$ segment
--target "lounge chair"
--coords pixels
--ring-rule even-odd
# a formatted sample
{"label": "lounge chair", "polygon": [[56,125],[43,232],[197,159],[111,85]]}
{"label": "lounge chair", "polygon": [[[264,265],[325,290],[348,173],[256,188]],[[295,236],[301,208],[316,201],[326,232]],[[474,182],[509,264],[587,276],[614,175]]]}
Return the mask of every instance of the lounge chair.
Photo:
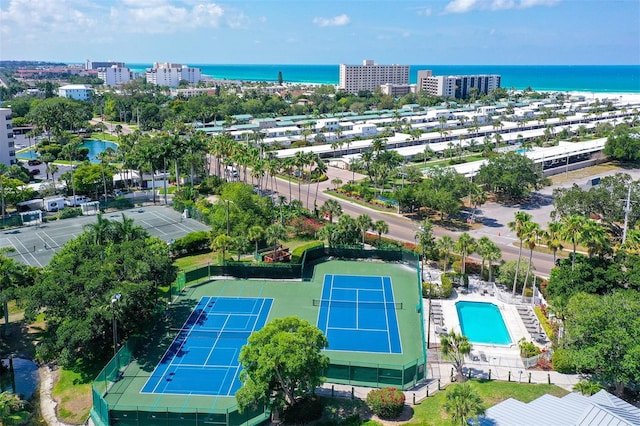
{"label": "lounge chair", "polygon": [[471,352],[470,355],[471,360],[474,361],[479,361],[480,359],[479,354],[475,353],[476,352]]}
{"label": "lounge chair", "polygon": [[484,352],[480,351],[479,353],[480,357],[480,360],[484,362],[488,362],[489,361],[488,358]]}

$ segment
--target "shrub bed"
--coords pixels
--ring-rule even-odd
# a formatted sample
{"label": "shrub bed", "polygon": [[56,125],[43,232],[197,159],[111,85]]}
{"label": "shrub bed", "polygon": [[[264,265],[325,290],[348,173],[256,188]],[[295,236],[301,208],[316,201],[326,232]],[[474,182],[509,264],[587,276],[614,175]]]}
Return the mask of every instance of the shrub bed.
{"label": "shrub bed", "polygon": [[367,403],[373,412],[382,419],[393,419],[399,417],[403,410],[405,401],[405,396],[403,392],[396,388],[388,387],[370,391],[366,399]]}
{"label": "shrub bed", "polygon": [[304,252],[309,249],[324,246],[324,243],[321,241],[314,241],[307,244],[298,247],[294,249],[291,253],[291,263],[297,264],[301,263]]}
{"label": "shrub bed", "polygon": [[570,355],[567,350],[562,349],[558,349],[553,353],[552,357],[552,361],[553,369],[559,373],[568,374],[575,373],[576,368],[573,362],[570,357]]}
{"label": "shrub bed", "polygon": [[209,249],[210,243],[210,233],[207,231],[198,231],[196,232],[192,232],[177,240],[172,244],[171,249],[172,254],[176,256],[182,256],[203,251]]}

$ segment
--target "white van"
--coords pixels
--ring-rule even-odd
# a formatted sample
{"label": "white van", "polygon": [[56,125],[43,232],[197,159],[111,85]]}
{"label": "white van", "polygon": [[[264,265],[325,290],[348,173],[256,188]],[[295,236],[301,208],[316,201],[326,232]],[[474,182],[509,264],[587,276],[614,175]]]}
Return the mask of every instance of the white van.
{"label": "white van", "polygon": [[86,196],[76,195],[74,200],[74,197],[67,197],[65,201],[65,205],[71,207],[76,207],[91,201],[91,199],[90,198]]}

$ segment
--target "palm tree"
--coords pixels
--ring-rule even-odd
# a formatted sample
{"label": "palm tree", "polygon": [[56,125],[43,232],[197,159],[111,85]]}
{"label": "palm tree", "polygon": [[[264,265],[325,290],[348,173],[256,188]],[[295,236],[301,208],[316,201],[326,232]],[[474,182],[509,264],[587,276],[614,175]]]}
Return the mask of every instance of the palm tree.
{"label": "palm tree", "polygon": [[453,240],[450,236],[446,235],[439,239],[436,244],[436,248],[439,253],[443,258],[444,263],[443,266],[443,271],[447,272],[448,266],[448,260],[449,256],[453,249],[455,244]]}
{"label": "palm tree", "polygon": [[510,230],[516,232],[516,237],[520,240],[518,260],[517,261],[514,280],[512,293],[514,297],[515,296],[518,274],[522,253],[523,244],[524,236],[522,232],[522,228],[525,222],[531,222],[532,216],[528,213],[521,211],[519,211],[514,214],[515,220],[507,224]]}
{"label": "palm tree", "polygon": [[285,229],[282,225],[278,224],[273,224],[266,228],[265,233],[265,237],[268,244],[273,245],[273,257],[275,261],[278,244],[280,240],[286,240],[287,235]]}
{"label": "palm tree", "polygon": [[469,383],[455,384],[452,389],[447,393],[444,406],[451,419],[451,422],[455,425],[466,426],[468,418],[484,414],[485,410],[482,399]]}
{"label": "palm tree", "polygon": [[583,229],[582,243],[588,248],[588,257],[593,257],[594,254],[603,255],[610,251],[611,247],[611,242],[608,234],[604,226],[591,219],[587,219]]}
{"label": "palm tree", "polygon": [[366,232],[374,225],[370,216],[366,214],[360,214],[356,219],[356,224],[362,235],[362,245],[364,246],[365,242]]}
{"label": "palm tree", "polygon": [[434,250],[436,246],[435,238],[433,234],[433,227],[431,223],[427,218],[422,222],[419,231],[414,235],[418,242],[418,246],[420,247],[423,269],[424,271],[424,264],[427,258]]}
{"label": "palm tree", "polygon": [[122,221],[115,221],[111,222],[112,230],[112,235],[115,240],[120,241],[133,241],[138,239],[143,238],[147,235],[147,231],[142,227],[134,224],[134,219],[128,217],[122,212]]}
{"label": "palm tree", "polygon": [[318,157],[317,157],[315,161],[316,161],[316,167],[314,171],[316,176],[317,182],[314,200],[314,206],[318,205],[317,204],[317,198],[321,177],[327,173],[328,169],[328,168],[327,164]]}
{"label": "palm tree", "polygon": [[247,232],[248,240],[255,243],[255,254],[257,254],[258,250],[258,243],[262,238],[264,234],[264,230],[261,226],[257,225],[254,225],[249,228]]}
{"label": "palm tree", "polygon": [[492,278],[492,270],[493,264],[501,259],[502,255],[501,251],[498,245],[491,241],[491,244],[487,246],[484,254],[484,258],[488,261],[489,275],[489,282],[493,282]]}
{"label": "palm tree", "polygon": [[96,222],[84,225],[84,231],[89,233],[93,238],[95,245],[101,246],[107,243],[112,237],[113,227],[113,223],[107,219],[102,216],[103,215],[98,213]]}
{"label": "palm tree", "polygon": [[562,229],[559,236],[564,240],[571,243],[573,247],[572,260],[572,269],[574,271],[577,248],[577,244],[583,240],[583,230],[587,220],[583,216],[575,215],[568,215],[570,216],[565,216],[561,219]]}
{"label": "palm tree", "polygon": [[373,228],[378,235],[378,243],[380,246],[381,240],[381,236],[383,233],[385,234],[389,232],[389,227],[385,220],[378,220],[373,224]]}
{"label": "palm tree", "polygon": [[552,221],[547,224],[547,230],[542,233],[541,238],[541,242],[545,245],[552,251],[553,257],[553,261],[554,265],[556,264],[557,254],[557,250],[563,250],[562,240],[560,236],[563,225],[559,222]]}
{"label": "palm tree", "polygon": [[338,217],[343,214],[342,208],[339,203],[335,200],[329,198],[323,205],[320,210],[321,214],[325,214],[329,216],[330,224],[333,224],[333,218]]}
{"label": "palm tree", "polygon": [[533,266],[532,263],[532,255],[535,248],[541,235],[542,231],[538,223],[532,222],[527,222],[523,224],[522,232],[524,239],[524,243],[526,244],[530,251],[527,271],[523,285],[522,294],[523,299],[524,297],[526,288],[529,276],[532,271]]}
{"label": "palm tree", "polygon": [[447,334],[441,334],[441,351],[443,356],[451,360],[456,373],[456,381],[460,383],[466,381],[463,371],[465,355],[467,355],[471,352],[472,346],[467,337],[452,330]]}
{"label": "palm tree", "polygon": [[307,163],[307,159],[303,151],[299,151],[295,153],[294,160],[294,164],[297,170],[296,171],[298,175],[297,177],[298,187],[298,199],[301,200],[301,183],[303,178],[304,172],[304,168]]}
{"label": "palm tree", "polygon": [[481,272],[480,276],[484,278],[484,268],[487,257],[486,257],[488,253],[491,249],[492,244],[495,244],[486,236],[482,236],[478,241],[476,247],[476,251],[481,257]]}
{"label": "palm tree", "polygon": [[105,150],[101,152],[97,155],[97,159],[100,160],[101,168],[101,172],[102,176],[104,193],[105,203],[107,202],[107,184],[105,174],[105,167],[108,167],[115,155],[115,151],[110,147]]}
{"label": "palm tree", "polygon": [[233,238],[225,234],[221,234],[216,236],[211,243],[211,249],[214,251],[222,251],[222,262],[224,266],[226,263],[226,252],[232,249],[234,245]]}
{"label": "palm tree", "polygon": [[468,233],[464,232],[460,236],[455,245],[455,249],[462,257],[461,273],[465,275],[466,267],[466,258],[468,254],[474,252],[476,245],[476,241]]}

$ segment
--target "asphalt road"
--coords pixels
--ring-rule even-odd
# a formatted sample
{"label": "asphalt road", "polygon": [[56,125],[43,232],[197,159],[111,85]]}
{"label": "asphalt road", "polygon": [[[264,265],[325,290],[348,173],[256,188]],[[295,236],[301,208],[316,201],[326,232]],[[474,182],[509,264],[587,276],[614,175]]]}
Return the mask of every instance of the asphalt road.
{"label": "asphalt road", "polygon": [[[518,258],[519,248],[518,240],[507,224],[514,220],[514,213],[521,210],[533,215],[533,220],[545,228],[550,219],[550,214],[553,209],[552,191],[558,187],[569,187],[574,184],[585,185],[593,177],[602,177],[620,172],[628,173],[635,179],[640,179],[640,170],[611,170],[603,173],[594,170],[591,175],[583,169],[578,178],[570,178],[576,174],[569,173],[568,180],[560,184],[544,188],[532,194],[526,202],[515,204],[486,203],[476,212],[477,226],[467,232],[476,239],[486,235],[501,248],[504,260],[514,260]],[[317,198],[318,208],[328,200],[333,198],[341,204],[344,213],[356,217],[363,213],[369,214],[374,221],[382,219],[388,223],[389,229],[387,236],[400,241],[415,242],[415,236],[418,231],[419,221],[394,213],[381,212],[361,205],[338,198],[324,192],[327,188],[332,188],[331,180],[338,178],[345,182],[352,180],[352,172],[334,167],[329,167],[327,172],[328,180],[320,183]],[[554,265],[552,254],[534,251],[532,260],[537,274],[547,277]],[[316,191],[316,184],[301,185],[301,198],[306,207],[307,193],[310,189],[309,204],[312,209]],[[277,190],[271,187],[271,178],[266,187],[277,193],[273,196],[283,195],[289,200],[289,189],[287,180],[278,179]],[[464,231],[451,230],[440,227],[434,227],[434,234],[438,237],[448,235],[455,239]],[[292,198],[298,198],[298,183],[292,183]],[[355,180],[364,179],[364,175],[355,174]],[[523,249],[523,255],[528,255],[528,250]]]}

